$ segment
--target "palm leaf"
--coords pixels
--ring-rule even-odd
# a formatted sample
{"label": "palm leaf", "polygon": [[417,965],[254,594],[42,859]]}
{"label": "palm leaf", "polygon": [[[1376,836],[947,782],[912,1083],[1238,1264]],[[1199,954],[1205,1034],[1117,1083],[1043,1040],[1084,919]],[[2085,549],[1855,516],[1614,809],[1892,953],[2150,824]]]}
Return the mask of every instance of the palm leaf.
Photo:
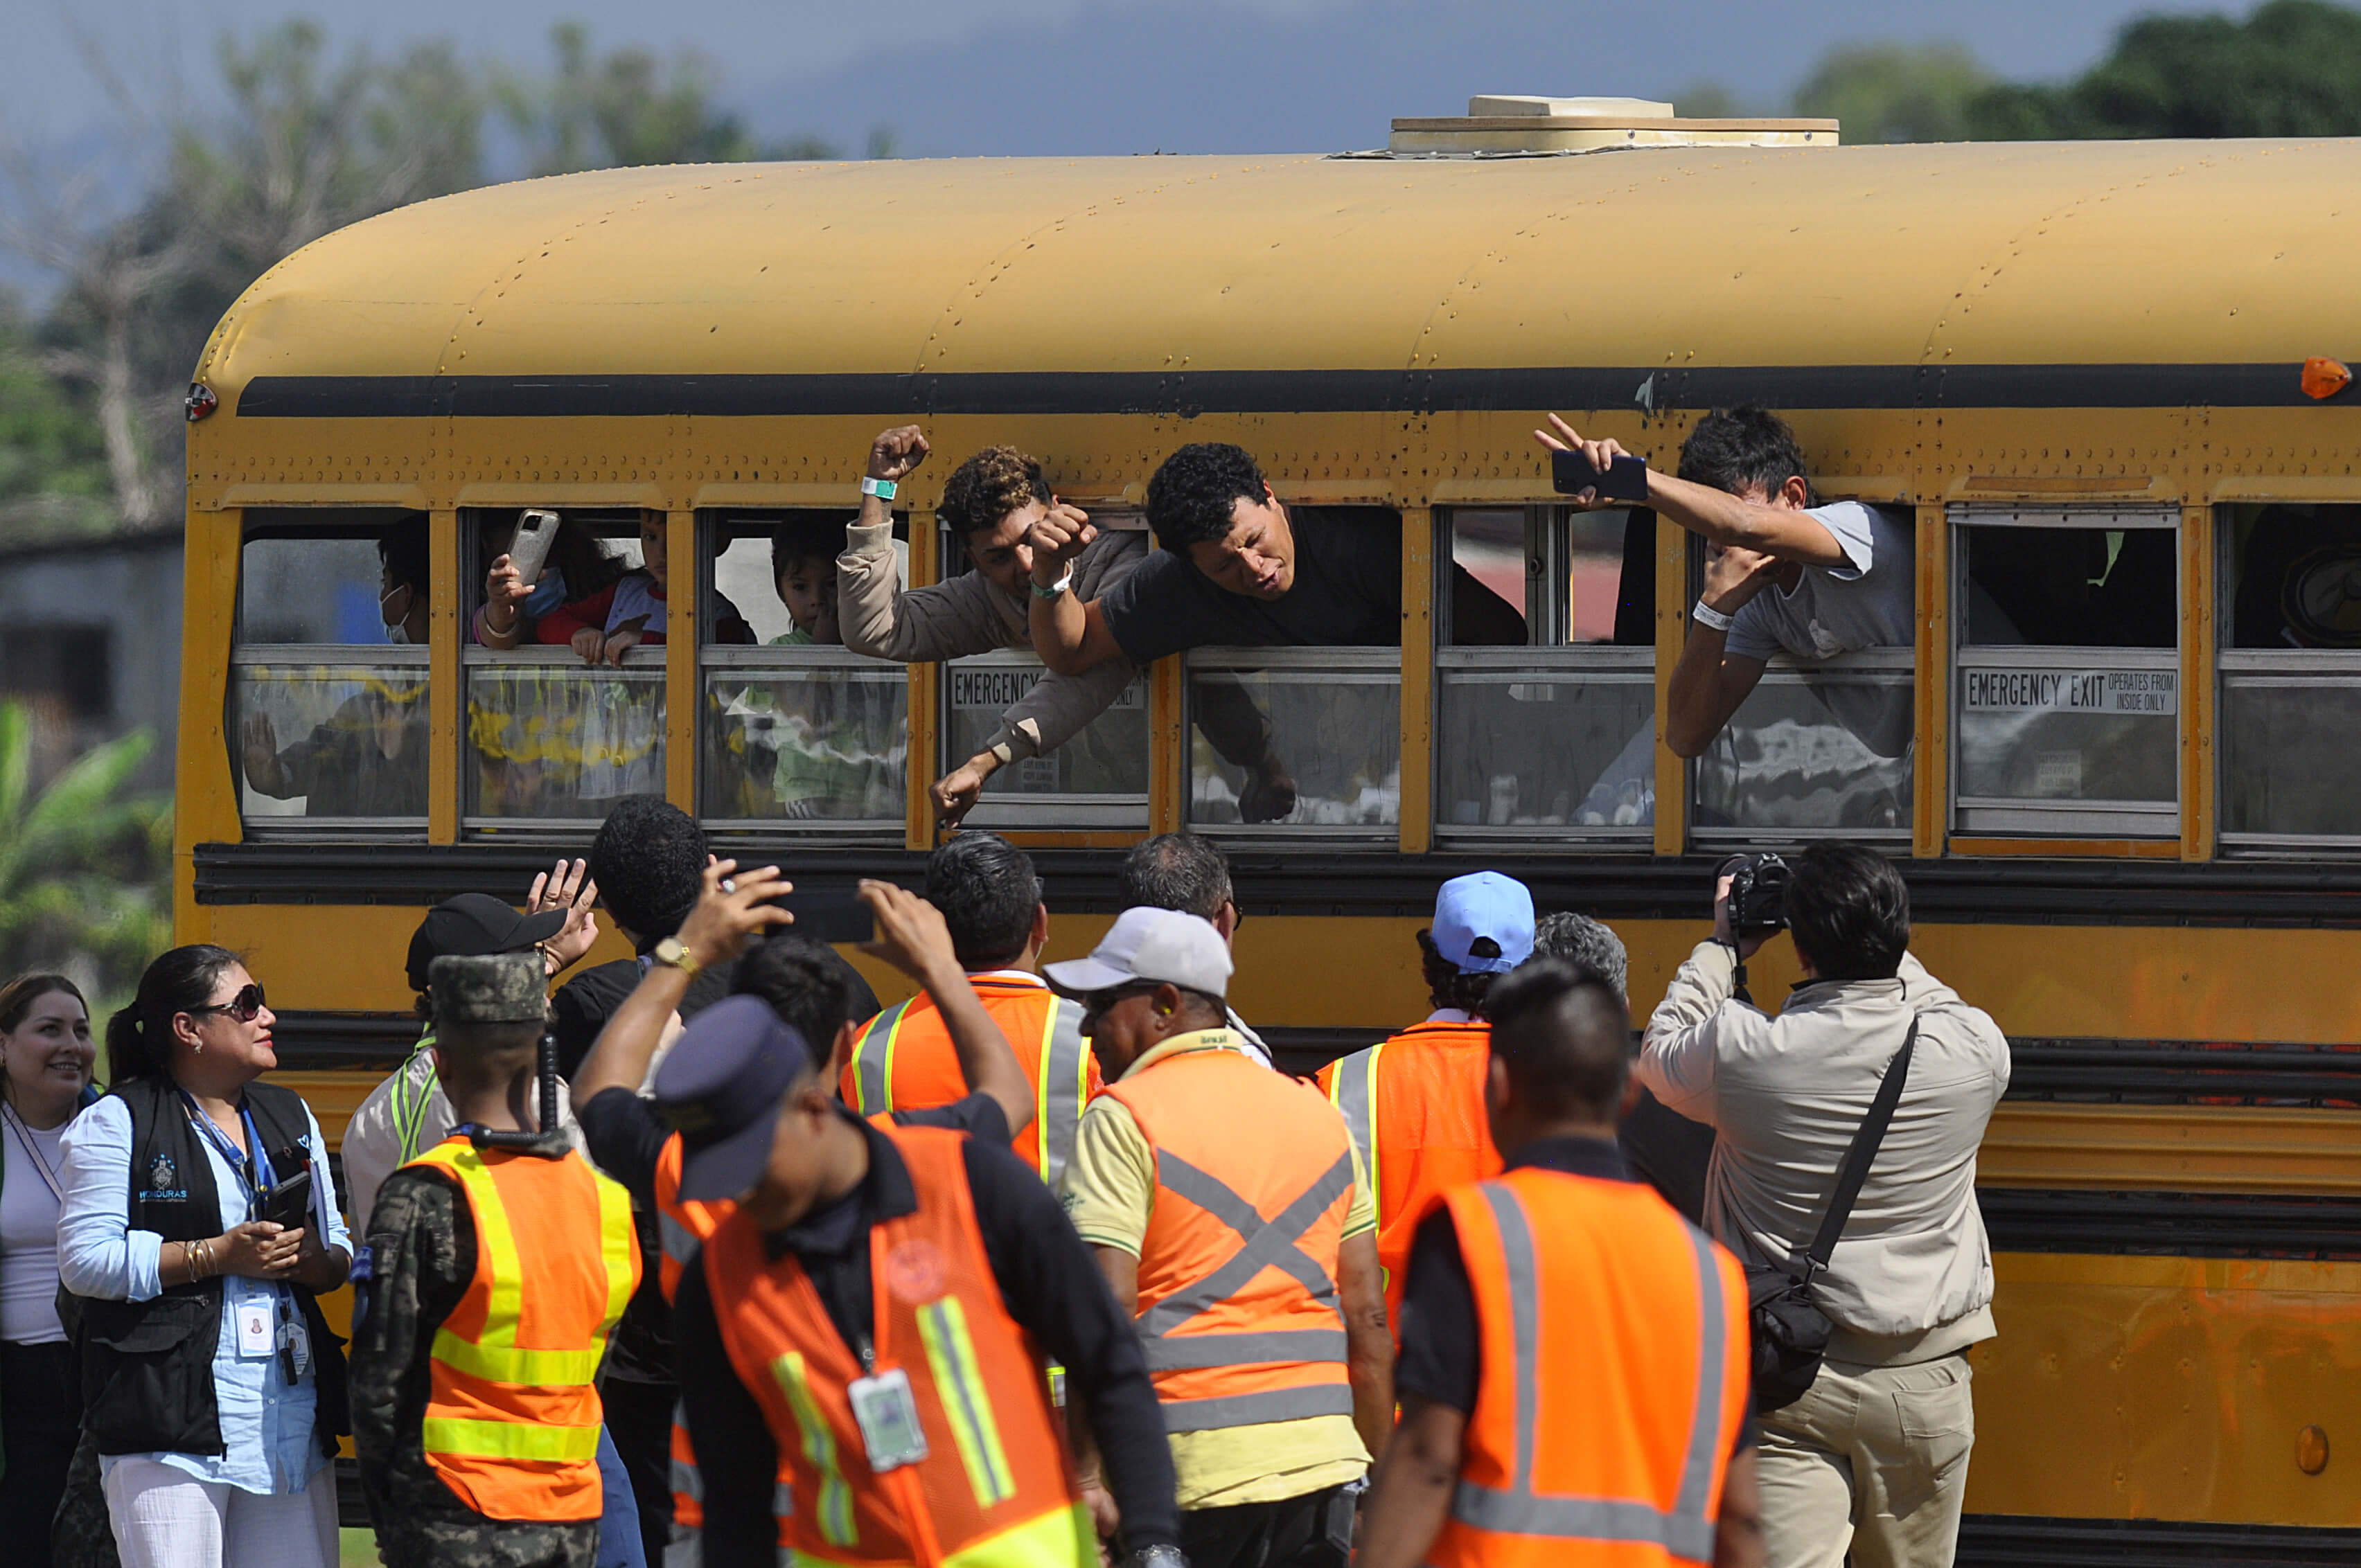
{"label": "palm leaf", "polygon": [[21,834],[23,857],[36,861],[69,841],[87,841],[93,829],[119,826],[122,805],[113,798],[153,747],[153,737],[142,729],[100,745],[75,761],[45,789],[25,815]]}
{"label": "palm leaf", "polygon": [[29,781],[31,740],[29,720],[22,703],[0,703],[0,835],[14,836],[17,818],[23,806]]}

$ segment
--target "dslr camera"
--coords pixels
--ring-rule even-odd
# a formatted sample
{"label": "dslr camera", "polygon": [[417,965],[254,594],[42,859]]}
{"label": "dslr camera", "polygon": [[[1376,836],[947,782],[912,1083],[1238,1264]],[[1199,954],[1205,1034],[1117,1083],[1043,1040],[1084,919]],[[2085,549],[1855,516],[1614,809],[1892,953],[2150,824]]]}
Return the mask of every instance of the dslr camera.
{"label": "dslr camera", "polygon": [[1768,936],[1784,928],[1787,923],[1784,905],[1790,870],[1779,855],[1768,852],[1747,852],[1731,857],[1720,865],[1716,877],[1729,876],[1731,880],[1728,902],[1729,924],[1733,939]]}

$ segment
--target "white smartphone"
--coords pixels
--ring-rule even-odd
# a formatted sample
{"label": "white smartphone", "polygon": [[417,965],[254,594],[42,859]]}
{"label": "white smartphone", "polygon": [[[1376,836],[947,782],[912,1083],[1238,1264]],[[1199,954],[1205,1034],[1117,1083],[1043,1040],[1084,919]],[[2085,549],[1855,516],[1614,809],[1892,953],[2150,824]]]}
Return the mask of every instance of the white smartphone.
{"label": "white smartphone", "polygon": [[534,586],[546,561],[560,522],[559,515],[553,510],[532,509],[522,512],[513,539],[507,553],[519,576],[519,581],[528,588]]}

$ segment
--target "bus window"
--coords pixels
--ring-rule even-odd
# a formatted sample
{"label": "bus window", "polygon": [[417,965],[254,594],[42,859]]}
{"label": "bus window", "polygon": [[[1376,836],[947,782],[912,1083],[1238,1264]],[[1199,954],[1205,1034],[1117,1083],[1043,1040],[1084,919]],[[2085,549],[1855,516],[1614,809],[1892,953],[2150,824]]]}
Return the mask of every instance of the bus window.
{"label": "bus window", "polygon": [[1538,507],[1459,510],[1438,515],[1438,557],[1448,564],[1438,579],[1435,831],[1443,842],[1561,839],[1647,843],[1654,807],[1653,513]]}
{"label": "bus window", "polygon": [[[528,832],[539,827],[577,831],[580,820],[602,818],[620,796],[664,791],[664,561],[653,554],[671,547],[663,514],[580,508],[566,511],[550,556],[563,592],[537,581],[540,599],[528,599],[511,647],[488,637],[487,576],[479,573],[471,582],[470,634],[464,646],[468,741],[464,824],[472,835]],[[514,511],[463,512],[464,557],[489,570],[515,529]]]}
{"label": "bus window", "polygon": [[[1063,745],[998,769],[987,782],[965,825],[989,828],[1142,828],[1148,825],[1150,741],[1148,675],[1143,670],[1100,713]],[[941,773],[956,768],[992,745],[1011,709],[1029,696],[1048,673],[1032,652],[1018,647],[943,663]],[[1092,505],[1089,516],[1099,530],[1137,537],[1139,556],[1152,547],[1142,513]],[[946,581],[974,570],[960,536],[945,528],[940,543]]]}
{"label": "bus window", "polygon": [[1213,830],[1285,824],[1288,836],[1395,838],[1400,819],[1400,654],[1396,649],[1271,647],[1191,651],[1187,657],[1187,702],[1191,730],[1190,821]]}
{"label": "bus window", "polygon": [[2275,504],[2227,506],[2216,511],[2216,532],[2223,554],[2220,799],[2221,839],[2224,845],[2267,850],[2273,846],[2361,845],[2361,797],[2349,778],[2354,734],[2361,723],[2361,504]]}
{"label": "bus window", "polygon": [[1963,834],[2160,837],[2178,833],[2178,511],[1960,510],[1954,512],[1956,663],[1954,827]]}
{"label": "bus window", "polygon": [[[899,835],[906,811],[906,672],[902,665],[856,654],[844,648],[837,617],[836,559],[845,546],[845,511],[797,510],[716,516],[705,521],[712,544],[703,591],[709,597],[703,622],[712,632],[699,653],[702,713],[698,795],[700,815],[714,825],[754,827],[799,822],[825,823],[837,831],[856,824]],[[752,644],[730,645],[737,625],[746,626]]]}
{"label": "bus window", "polygon": [[229,697],[229,741],[243,818],[255,837],[329,830],[339,836],[423,837],[427,806],[428,707],[428,521],[423,513],[357,510],[247,512]]}
{"label": "bus window", "polygon": [[[1781,653],[1770,658],[1755,687],[1692,766],[1692,836],[1703,846],[1739,847],[1766,835],[1788,839],[1832,837],[1875,841],[1906,840],[1912,827],[1915,765],[1914,647],[1865,648],[1809,661]],[[1705,554],[1701,540],[1689,540],[1689,599],[1693,602],[1703,586]]]}

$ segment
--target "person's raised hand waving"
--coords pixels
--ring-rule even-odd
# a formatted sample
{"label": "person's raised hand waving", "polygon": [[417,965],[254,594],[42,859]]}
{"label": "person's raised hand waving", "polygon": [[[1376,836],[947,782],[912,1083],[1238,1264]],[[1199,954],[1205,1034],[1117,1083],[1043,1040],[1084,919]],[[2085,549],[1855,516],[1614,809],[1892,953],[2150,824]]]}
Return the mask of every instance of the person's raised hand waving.
{"label": "person's raised hand waving", "polygon": [[[1561,416],[1552,411],[1547,417],[1554,432],[1536,429],[1532,433],[1537,443],[1549,451],[1578,451],[1597,472],[1605,474],[1616,457],[1631,455],[1612,438],[1585,439]],[[1571,504],[1587,509],[1623,507],[1632,503],[1599,496],[1595,488],[1587,488],[1568,498]]]}
{"label": "person's raised hand waving", "polygon": [[598,937],[595,917],[598,885],[587,877],[587,861],[578,858],[569,863],[561,857],[549,872],[536,874],[524,908],[528,916],[563,907],[568,918],[558,933],[541,944],[548,973],[554,977],[586,955]]}
{"label": "person's raised hand waving", "polygon": [[522,608],[536,585],[523,581],[510,554],[503,553],[493,561],[487,575],[485,586],[484,625],[486,631],[498,638],[510,639],[519,632]]}

